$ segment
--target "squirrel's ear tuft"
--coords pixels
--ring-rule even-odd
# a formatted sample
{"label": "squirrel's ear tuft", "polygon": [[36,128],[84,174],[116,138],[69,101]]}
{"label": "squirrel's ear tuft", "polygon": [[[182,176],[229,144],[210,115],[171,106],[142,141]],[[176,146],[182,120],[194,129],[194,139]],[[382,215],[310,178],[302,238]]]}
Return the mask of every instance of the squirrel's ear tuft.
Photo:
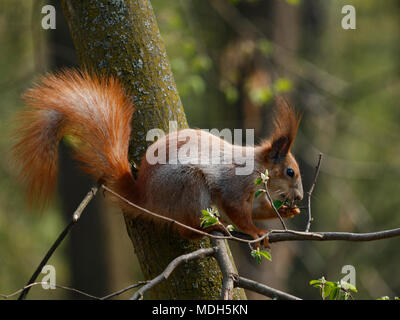
{"label": "squirrel's ear tuft", "polygon": [[269,156],[272,160],[273,158],[274,163],[278,163],[284,158],[285,158],[289,151],[290,146],[290,142],[287,136],[282,136],[277,139],[273,141],[272,140],[272,145],[270,150],[269,151]]}
{"label": "squirrel's ear tuft", "polygon": [[269,152],[269,155],[276,163],[281,161],[289,152],[294,140],[300,123],[301,117],[289,103],[288,101],[281,97],[277,97],[277,106],[274,113],[274,129],[271,139],[270,137],[271,148]]}

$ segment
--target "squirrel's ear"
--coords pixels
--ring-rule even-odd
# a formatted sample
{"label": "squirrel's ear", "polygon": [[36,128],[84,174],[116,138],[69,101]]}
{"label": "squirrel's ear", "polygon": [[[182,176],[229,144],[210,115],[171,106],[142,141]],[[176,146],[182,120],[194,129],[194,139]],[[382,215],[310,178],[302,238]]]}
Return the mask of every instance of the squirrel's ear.
{"label": "squirrel's ear", "polygon": [[274,130],[271,138],[270,139],[270,148],[268,152],[269,157],[276,163],[280,162],[289,152],[295,138],[297,132],[301,117],[289,103],[288,101],[281,97],[277,97],[277,104],[276,108],[274,112]]}
{"label": "squirrel's ear", "polygon": [[290,141],[289,137],[285,136],[282,136],[278,138],[273,140],[272,143],[271,147],[269,151],[269,156],[272,160],[273,158],[274,163],[278,163],[283,159],[285,158],[289,151],[292,141]]}

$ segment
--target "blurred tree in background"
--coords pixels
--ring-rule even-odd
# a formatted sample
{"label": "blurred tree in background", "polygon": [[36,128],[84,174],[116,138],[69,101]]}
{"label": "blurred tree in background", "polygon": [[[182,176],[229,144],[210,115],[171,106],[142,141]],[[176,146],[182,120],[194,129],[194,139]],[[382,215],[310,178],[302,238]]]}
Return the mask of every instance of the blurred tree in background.
{"label": "blurred tree in background", "polygon": [[[305,190],[309,188],[319,151],[324,154],[320,177],[313,198],[313,231],[337,231],[366,232],[399,227],[400,215],[396,215],[399,204],[400,154],[399,64],[400,6],[396,0],[386,0],[383,7],[379,1],[303,0],[152,0],[182,101],[191,127],[206,128],[255,128],[258,139],[266,137],[270,128],[269,117],[274,95],[286,93],[304,114],[294,151],[302,169]],[[73,54],[66,44],[56,44],[62,37],[41,28],[41,8],[45,1],[3,0],[0,4],[0,149],[4,155],[0,161],[0,293],[8,293],[23,286],[46,251],[65,223],[61,210],[67,211],[61,198],[41,215],[31,212],[23,203],[23,189],[15,180],[15,173],[8,157],[13,114],[22,106],[21,94],[39,74],[54,68],[54,59],[71,59]],[[318,291],[308,285],[309,280],[324,276],[331,280],[340,280],[343,265],[354,265],[359,293],[354,298],[374,298],[399,295],[400,279],[395,276],[400,259],[397,253],[397,238],[369,243],[317,242],[278,243],[272,246],[272,262],[257,263],[235,243],[233,252],[240,273],[304,298],[319,298]],[[101,217],[97,237],[107,240],[99,256],[105,274],[100,280],[108,285],[100,289],[114,291],[138,280],[140,276],[134,267],[134,259],[127,261],[125,251],[131,245],[125,233],[122,216],[111,213],[100,201]],[[57,282],[95,293],[96,288],[80,278],[80,286],[72,280],[79,276],[79,260],[74,268],[70,250],[71,243],[66,242],[50,261],[57,269]],[[357,9],[357,30],[343,30],[341,26],[341,8],[349,3]],[[70,298],[64,291],[48,292],[37,288],[32,290],[30,298]],[[307,219],[305,213],[288,222],[292,228],[304,228]],[[67,174],[70,189],[74,188],[74,174]],[[91,257],[90,247],[81,246],[81,253]],[[88,225],[80,228],[79,232],[88,232]],[[253,299],[261,296],[247,295]]]}

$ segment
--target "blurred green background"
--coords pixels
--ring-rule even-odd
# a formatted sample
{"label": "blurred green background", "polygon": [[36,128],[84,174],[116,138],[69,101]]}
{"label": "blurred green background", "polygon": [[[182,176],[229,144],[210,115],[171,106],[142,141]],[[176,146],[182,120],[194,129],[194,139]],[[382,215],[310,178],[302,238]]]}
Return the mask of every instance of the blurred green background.
{"label": "blurred green background", "polygon": [[[270,127],[269,118],[274,95],[287,93],[304,116],[293,149],[302,170],[305,190],[309,190],[319,152],[324,154],[320,177],[312,198],[313,217],[312,231],[334,231],[369,232],[399,227],[400,155],[399,105],[400,97],[400,1],[357,0],[152,0],[180,95],[191,127],[206,128],[254,128],[258,139],[267,137]],[[65,66],[74,66],[78,63],[58,2],[33,0],[0,0],[0,151],[3,155],[0,160],[0,293],[7,294],[23,287],[43,256],[69,219],[74,209],[89,189],[92,183],[77,171],[68,156],[67,147],[61,146],[61,166],[57,200],[43,213],[34,212],[24,204],[24,188],[18,183],[10,156],[12,121],[15,112],[22,107],[21,95],[40,74]],[[400,257],[398,253],[399,238],[366,243],[332,242],[293,242],[274,244],[272,248],[273,261],[259,265],[249,256],[247,246],[232,245],[238,268],[242,275],[304,298],[319,299],[319,292],[307,283],[322,276],[335,281],[345,276],[341,272],[343,265],[353,265],[356,271],[357,299],[375,299],[385,295],[392,297],[400,294],[400,278],[397,273]],[[80,222],[50,261],[57,271],[57,284],[73,287],[95,295],[102,296],[141,280],[141,274],[121,215],[99,198],[89,206]],[[35,286],[28,297],[32,299],[77,299],[82,297],[63,290],[45,290]],[[41,7],[52,3],[57,9],[57,30],[42,30],[41,25]],[[341,25],[343,6],[349,4],[356,8],[356,30],[344,30]],[[288,222],[291,228],[304,229],[307,219],[305,212]],[[249,292],[248,298],[263,298]],[[268,226],[280,227],[275,221]]]}

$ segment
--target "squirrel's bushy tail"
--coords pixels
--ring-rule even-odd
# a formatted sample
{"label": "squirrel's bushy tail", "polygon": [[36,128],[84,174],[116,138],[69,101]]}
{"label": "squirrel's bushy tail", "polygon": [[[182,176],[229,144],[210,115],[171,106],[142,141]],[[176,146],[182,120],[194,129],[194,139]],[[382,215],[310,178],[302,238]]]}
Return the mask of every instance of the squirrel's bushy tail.
{"label": "squirrel's bushy tail", "polygon": [[103,78],[90,75],[87,71],[65,70],[59,73],[44,76],[36,86],[25,93],[24,98],[28,107],[17,116],[18,127],[15,133],[16,141],[13,150],[14,158],[19,168],[19,172],[28,190],[28,199],[31,204],[42,205],[47,203],[55,188],[57,179],[58,157],[58,143],[65,136],[71,137],[75,157],[79,162],[83,170],[97,180],[101,180],[110,185],[117,184],[122,177],[131,177],[130,165],[128,161],[128,148],[131,129],[130,122],[134,109],[130,100],[119,81],[113,77]]}

